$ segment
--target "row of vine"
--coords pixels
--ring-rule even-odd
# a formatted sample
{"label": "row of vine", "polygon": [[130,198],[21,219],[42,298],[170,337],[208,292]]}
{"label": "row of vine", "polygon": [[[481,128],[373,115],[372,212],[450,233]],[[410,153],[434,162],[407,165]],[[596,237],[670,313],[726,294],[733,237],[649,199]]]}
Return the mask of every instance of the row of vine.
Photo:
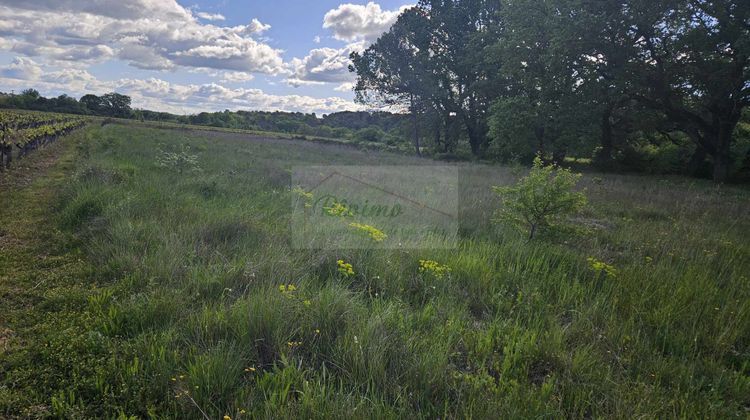
{"label": "row of vine", "polygon": [[44,145],[52,142],[85,124],[85,117],[46,113],[26,113],[2,110],[0,114],[0,171],[10,166],[14,158],[20,158],[32,151]]}

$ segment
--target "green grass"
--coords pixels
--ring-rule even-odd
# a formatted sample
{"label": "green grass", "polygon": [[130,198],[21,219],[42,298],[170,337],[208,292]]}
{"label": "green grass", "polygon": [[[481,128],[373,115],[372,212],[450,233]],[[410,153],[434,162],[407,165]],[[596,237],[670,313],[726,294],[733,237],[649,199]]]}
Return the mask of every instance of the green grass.
{"label": "green grass", "polygon": [[163,121],[150,121],[148,120],[140,121],[129,119],[102,117],[88,117],[100,123],[112,123],[123,124],[131,127],[135,126],[173,130],[203,131],[210,132],[241,134],[266,138],[297,140],[303,140],[321,144],[345,145],[367,150],[389,151],[393,153],[410,154],[414,152],[413,146],[409,143],[399,143],[391,145],[381,142],[374,142],[355,139],[351,138],[327,137],[312,135],[305,135],[292,133],[245,129],[220,127],[205,125],[185,124]]}
{"label": "green grass", "polygon": [[[583,177],[590,205],[576,221],[580,234],[529,241],[520,233],[490,224],[497,202],[490,186],[512,184],[522,174],[506,167],[461,163],[461,239],[456,250],[295,250],[290,247],[290,168],[299,164],[427,164],[431,162],[387,153],[288,140],[251,138],[237,133],[168,130],[118,124],[86,128],[31,159],[60,155],[58,163],[41,171],[30,186],[3,185],[0,285],[4,304],[0,310],[0,417],[114,417],[235,418],[558,417],[745,417],[750,407],[750,227],[748,190],[674,177],[591,175]],[[197,156],[202,172],[178,172],[157,166],[159,150],[177,151],[186,143]],[[419,259],[434,260],[452,269],[442,278],[419,273]],[[589,256],[615,267],[614,276],[592,269]],[[338,258],[352,264],[355,276],[344,276],[336,271]],[[296,284],[297,291],[282,294],[279,284]]]}

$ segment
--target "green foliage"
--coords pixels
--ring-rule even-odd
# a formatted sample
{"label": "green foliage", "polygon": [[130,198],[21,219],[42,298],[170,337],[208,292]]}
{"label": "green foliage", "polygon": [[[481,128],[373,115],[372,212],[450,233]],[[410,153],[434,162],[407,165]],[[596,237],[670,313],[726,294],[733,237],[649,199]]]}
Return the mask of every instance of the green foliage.
{"label": "green foliage", "polygon": [[376,127],[370,127],[361,129],[356,132],[356,138],[361,141],[372,142],[378,142],[383,141],[385,134],[383,131]]}
{"label": "green foliage", "polygon": [[156,157],[157,165],[161,167],[170,169],[180,174],[184,172],[200,172],[201,170],[198,159],[198,155],[192,154],[190,153],[191,149],[189,145],[182,145],[179,151],[175,152],[167,151],[160,151],[159,155]]}
{"label": "green foliage", "polygon": [[528,230],[530,240],[534,237],[537,232],[551,229],[564,222],[565,218],[581,210],[587,203],[585,194],[574,190],[582,175],[573,173],[569,170],[552,165],[544,165],[538,156],[534,161],[531,171],[514,186],[506,187],[492,187],[502,200],[502,208],[498,213],[496,220],[509,222]]}

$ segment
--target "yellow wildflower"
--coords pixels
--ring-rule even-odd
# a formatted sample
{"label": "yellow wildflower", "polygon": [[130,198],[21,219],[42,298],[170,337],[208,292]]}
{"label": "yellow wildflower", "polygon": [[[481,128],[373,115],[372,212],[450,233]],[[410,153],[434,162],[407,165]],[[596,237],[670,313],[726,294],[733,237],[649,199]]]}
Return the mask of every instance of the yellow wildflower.
{"label": "yellow wildflower", "polygon": [[381,242],[388,237],[386,234],[373,226],[364,224],[356,223],[350,223],[349,226],[356,229],[370,237],[373,241],[377,242]]}
{"label": "yellow wildflower", "polygon": [[289,298],[297,289],[296,285],[291,284],[285,285],[283,284],[279,286],[279,288],[280,292]]}
{"label": "yellow wildflower", "polygon": [[327,214],[332,216],[347,217],[354,215],[344,204],[337,202],[330,207],[324,207],[324,209],[327,213]]}
{"label": "yellow wildflower", "polygon": [[598,260],[590,256],[587,260],[590,266],[597,274],[604,273],[606,277],[613,278],[616,276],[616,271],[614,267],[604,262]]}
{"label": "yellow wildflower", "polygon": [[440,279],[442,278],[451,271],[450,267],[441,264],[436,261],[432,260],[419,260],[419,273],[428,273],[432,274],[436,278]]}
{"label": "yellow wildflower", "polygon": [[349,263],[344,262],[344,260],[338,260],[337,262],[338,268],[338,272],[344,276],[347,277],[352,276],[356,273],[354,273],[352,265]]}

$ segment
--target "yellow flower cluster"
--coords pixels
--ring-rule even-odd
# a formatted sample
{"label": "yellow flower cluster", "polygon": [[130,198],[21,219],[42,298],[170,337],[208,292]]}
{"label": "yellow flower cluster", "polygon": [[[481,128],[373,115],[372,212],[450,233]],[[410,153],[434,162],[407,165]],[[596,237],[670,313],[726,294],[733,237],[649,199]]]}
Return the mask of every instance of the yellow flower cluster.
{"label": "yellow flower cluster", "polygon": [[301,198],[304,202],[304,207],[307,208],[311,208],[312,204],[313,194],[310,192],[305,191],[304,189],[298,186],[293,189],[292,188],[292,193],[295,194]]}
{"label": "yellow flower cluster", "polygon": [[295,291],[296,292],[297,288],[295,285],[291,284],[286,285],[282,284],[279,287],[280,292],[285,296],[290,299],[293,295]]}
{"label": "yellow flower cluster", "polygon": [[352,265],[349,263],[347,263],[343,260],[339,260],[337,261],[338,271],[339,273],[346,277],[352,276],[356,273],[354,273]]}
{"label": "yellow flower cluster", "polygon": [[604,273],[608,277],[612,278],[616,277],[616,271],[614,267],[604,262],[598,260],[590,256],[587,260],[590,266],[597,274]]}
{"label": "yellow flower cluster", "polygon": [[435,278],[442,278],[451,271],[450,267],[441,264],[435,261],[431,260],[419,260],[419,269],[420,273],[428,273],[432,274]]}
{"label": "yellow flower cluster", "polygon": [[298,186],[291,190],[295,194],[306,200],[310,200],[313,198],[313,194],[310,192],[305,191],[304,189]]}
{"label": "yellow flower cluster", "polygon": [[370,225],[363,224],[357,223],[350,223],[349,226],[354,228],[362,232],[370,237],[373,241],[377,242],[381,242],[388,237],[386,234],[380,230]]}
{"label": "yellow flower cluster", "polygon": [[329,215],[342,217],[353,216],[353,213],[344,205],[336,201],[331,207],[326,207],[324,208]]}

